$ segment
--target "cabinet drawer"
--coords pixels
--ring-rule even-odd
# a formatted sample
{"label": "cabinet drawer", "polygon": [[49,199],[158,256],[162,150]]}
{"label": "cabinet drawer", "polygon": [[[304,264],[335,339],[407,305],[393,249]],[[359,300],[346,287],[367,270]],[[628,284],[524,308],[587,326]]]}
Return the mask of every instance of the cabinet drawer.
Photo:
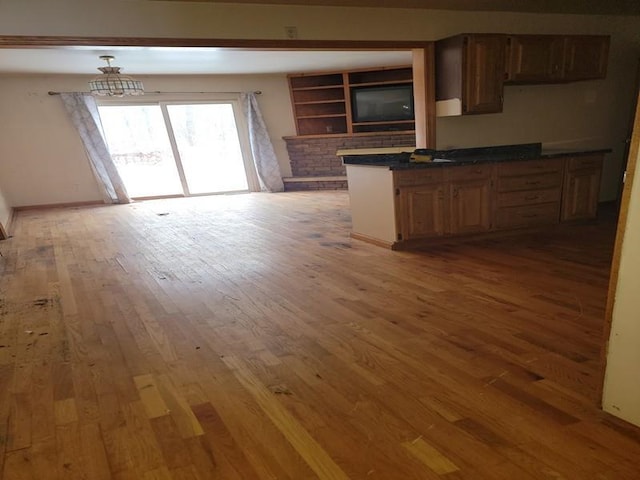
{"label": "cabinet drawer", "polygon": [[561,197],[561,192],[560,188],[553,188],[549,189],[524,191],[504,192],[498,194],[497,207],[507,207],[531,205],[554,202],[558,202]]}
{"label": "cabinet drawer", "polygon": [[560,204],[557,202],[553,203],[528,206],[510,207],[505,207],[497,209],[497,216],[496,220],[498,228],[513,228],[534,226],[538,225],[558,223],[559,219],[559,210]]}
{"label": "cabinet drawer", "polygon": [[560,172],[548,173],[536,175],[531,175],[515,177],[498,177],[498,192],[504,192],[526,190],[534,190],[554,188],[560,188],[562,179],[562,176]]}
{"label": "cabinet drawer", "polygon": [[563,162],[562,159],[541,159],[537,160],[520,161],[512,162],[507,162],[498,164],[498,176],[517,176],[543,173],[560,172],[562,171]]}
{"label": "cabinet drawer", "polygon": [[443,168],[433,168],[417,169],[396,171],[394,172],[395,178],[395,183],[397,187],[427,184],[432,183],[438,183],[443,181]]}
{"label": "cabinet drawer", "polygon": [[602,156],[598,155],[599,156],[583,156],[571,158],[568,161],[568,169],[571,171],[583,169],[596,168],[601,168],[602,164]]}
{"label": "cabinet drawer", "polygon": [[490,178],[493,170],[493,164],[481,164],[479,165],[471,165],[456,167],[451,167],[447,169],[447,179],[455,181],[466,180],[485,179]]}

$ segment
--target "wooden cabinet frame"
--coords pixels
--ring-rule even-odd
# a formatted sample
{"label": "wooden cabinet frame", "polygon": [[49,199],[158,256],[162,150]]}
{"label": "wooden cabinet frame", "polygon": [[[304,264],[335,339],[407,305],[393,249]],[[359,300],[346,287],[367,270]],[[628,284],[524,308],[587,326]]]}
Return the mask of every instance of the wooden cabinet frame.
{"label": "wooden cabinet frame", "polygon": [[[396,213],[396,222],[399,241],[444,236],[450,236],[490,231],[493,225],[492,191],[494,184],[494,166],[490,164],[445,168],[430,176],[428,171],[421,171],[412,183],[399,175],[395,175]],[[417,206],[423,206],[422,212],[417,210]]]}
{"label": "wooden cabinet frame", "polygon": [[505,85],[516,84],[561,83],[604,78],[606,76],[610,36],[596,35],[540,35],[490,34],[462,34],[437,41],[435,45],[436,80],[436,101],[440,116],[448,116],[491,113],[500,113],[503,108],[503,89]]}
{"label": "wooden cabinet frame", "polygon": [[[355,123],[353,118],[351,93],[353,88],[364,87],[405,85],[413,85],[414,81],[411,65],[393,67],[382,67],[336,72],[323,72],[288,75],[293,112],[298,136],[343,134],[402,133],[414,132],[416,128],[416,119],[410,120],[391,120],[387,121]],[[417,102],[426,101],[426,97],[422,96]]]}
{"label": "wooden cabinet frame", "polygon": [[435,51],[436,86],[436,101],[458,100],[460,104],[460,114],[498,113],[502,111],[502,94],[503,88],[506,36],[501,34],[470,34],[456,36],[436,42]]}
{"label": "wooden cabinet frame", "polygon": [[567,159],[565,170],[562,207],[561,212],[561,220],[566,221],[579,220],[593,218],[597,215],[597,204],[600,188],[602,165],[602,160],[601,156],[593,156],[579,157]]}
{"label": "wooden cabinet frame", "polygon": [[593,219],[597,214],[603,153],[595,153],[577,156],[494,163],[481,163],[463,166],[446,166],[424,169],[397,170],[392,172],[395,197],[395,220],[397,239],[396,248],[422,241],[428,242],[440,237],[451,237],[538,227],[565,222]]}

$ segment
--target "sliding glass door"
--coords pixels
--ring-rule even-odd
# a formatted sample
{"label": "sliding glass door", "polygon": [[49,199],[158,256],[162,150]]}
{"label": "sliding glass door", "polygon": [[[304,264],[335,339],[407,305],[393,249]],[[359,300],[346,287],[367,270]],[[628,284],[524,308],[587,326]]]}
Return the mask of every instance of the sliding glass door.
{"label": "sliding glass door", "polygon": [[234,104],[229,102],[203,103],[162,103],[151,105],[132,104],[126,105],[101,105],[99,109],[107,142],[116,165],[131,196],[135,198],[177,195],[192,195],[247,191],[249,186],[246,157],[243,153],[234,110]]}
{"label": "sliding glass door", "polygon": [[160,107],[156,105],[134,105],[130,106],[99,106],[100,116],[111,155],[130,196],[139,197],[178,195],[183,193],[183,189]]}
{"label": "sliding glass door", "polygon": [[170,124],[188,188],[191,194],[201,194],[213,192],[226,192],[248,190],[248,184],[232,105],[228,103],[219,104],[193,104],[187,105],[173,104],[167,105],[168,123]]}

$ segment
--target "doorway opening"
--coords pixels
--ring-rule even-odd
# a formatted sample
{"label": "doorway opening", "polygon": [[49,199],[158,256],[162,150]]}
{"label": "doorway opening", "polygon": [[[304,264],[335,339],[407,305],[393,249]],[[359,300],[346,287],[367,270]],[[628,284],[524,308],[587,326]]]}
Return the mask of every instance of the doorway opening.
{"label": "doorway opening", "polygon": [[233,102],[174,103],[164,102],[151,104],[101,105],[99,111],[106,139],[115,164],[131,197],[138,198],[177,196],[186,196],[249,191],[248,171],[252,168],[241,145],[237,119],[237,105]]}

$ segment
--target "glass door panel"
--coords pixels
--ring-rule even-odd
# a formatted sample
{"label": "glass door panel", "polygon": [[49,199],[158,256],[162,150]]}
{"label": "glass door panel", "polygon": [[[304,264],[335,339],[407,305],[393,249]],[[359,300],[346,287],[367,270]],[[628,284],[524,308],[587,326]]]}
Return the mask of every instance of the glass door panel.
{"label": "glass door panel", "polygon": [[131,197],[141,197],[183,194],[183,189],[178,172],[160,106],[156,105],[130,105],[126,106],[100,106],[99,111],[108,146],[115,164]]}
{"label": "glass door panel", "polygon": [[213,103],[209,104],[170,104],[166,105],[172,131],[189,192],[195,194],[240,191],[248,190],[247,176],[242,155],[232,104],[228,103]]}

